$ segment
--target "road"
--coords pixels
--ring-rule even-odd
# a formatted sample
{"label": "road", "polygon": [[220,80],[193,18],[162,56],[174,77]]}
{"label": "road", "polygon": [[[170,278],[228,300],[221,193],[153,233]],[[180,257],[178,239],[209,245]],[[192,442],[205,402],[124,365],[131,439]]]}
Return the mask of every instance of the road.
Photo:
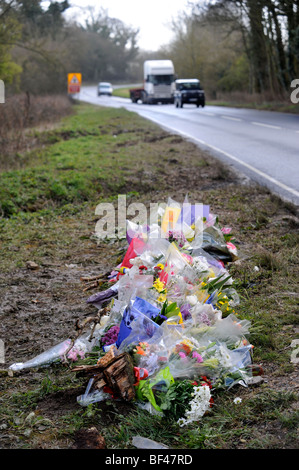
{"label": "road", "polygon": [[283,199],[299,205],[299,116],[285,113],[261,111],[251,109],[210,106],[203,108],[197,108],[191,104],[187,104],[182,108],[177,108],[173,105],[153,105],[133,104],[129,99],[114,97],[97,96],[95,87],[82,87],[78,99],[98,105],[114,107],[123,107],[153,121],[169,131],[181,135],[206,150],[212,155],[240,171],[248,177],[266,187]]}

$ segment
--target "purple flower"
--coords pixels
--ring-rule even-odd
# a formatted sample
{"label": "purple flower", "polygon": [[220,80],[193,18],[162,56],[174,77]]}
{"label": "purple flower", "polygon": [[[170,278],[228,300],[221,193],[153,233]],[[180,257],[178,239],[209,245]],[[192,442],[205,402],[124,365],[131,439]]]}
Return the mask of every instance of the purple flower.
{"label": "purple flower", "polygon": [[175,241],[178,242],[179,246],[182,247],[183,247],[186,242],[186,239],[183,233],[179,231],[175,231],[175,230],[173,231],[168,231],[167,236],[168,240],[171,242]]}
{"label": "purple flower", "polygon": [[183,320],[185,320],[191,316],[190,311],[190,304],[186,304],[184,305],[180,308],[180,309],[182,316]]}
{"label": "purple flower", "polygon": [[106,346],[116,343],[120,329],[120,326],[118,325],[114,325],[105,333],[101,339],[102,344]]}

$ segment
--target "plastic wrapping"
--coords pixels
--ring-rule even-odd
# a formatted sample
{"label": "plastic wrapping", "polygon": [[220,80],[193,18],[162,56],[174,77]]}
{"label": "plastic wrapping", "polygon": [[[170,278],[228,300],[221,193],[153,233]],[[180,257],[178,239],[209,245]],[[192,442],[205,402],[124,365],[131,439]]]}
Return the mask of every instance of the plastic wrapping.
{"label": "plastic wrapping", "polygon": [[[87,303],[101,309],[104,302],[110,302],[110,313],[95,329],[92,342],[89,335],[80,336],[74,344],[68,339],[25,363],[15,363],[9,368],[16,370],[32,367],[44,366],[67,359],[73,361],[84,358],[96,346],[106,353],[112,348],[116,348],[117,354],[130,353],[129,369],[136,381],[129,384],[136,389],[136,404],[152,413],[163,416],[163,411],[159,405],[159,398],[179,381],[202,383],[202,377],[206,378],[211,388],[223,387],[227,389],[237,384],[246,385],[251,375],[252,347],[247,338],[250,332],[251,322],[237,318],[234,310],[240,300],[226,265],[237,258],[237,248],[229,241],[230,229],[221,230],[217,216],[212,214],[209,206],[189,204],[187,198],[182,205],[170,198],[164,208],[159,207],[156,214],[162,221],[150,224],[146,221],[141,225],[127,221],[127,235],[128,247],[122,262],[109,275],[110,288],[88,297]],[[91,377],[83,395],[77,398],[79,404],[83,406],[113,397],[102,390],[93,390],[93,380]]]}
{"label": "plastic wrapping", "polygon": [[143,449],[168,449],[169,447],[167,446],[147,438],[140,436],[134,436],[132,439],[132,443],[136,448]]}
{"label": "plastic wrapping", "polygon": [[170,386],[170,385],[174,383],[174,379],[168,367],[164,367],[166,368],[160,370],[154,377],[147,380],[141,380],[136,390],[136,395],[138,400],[143,401],[149,401],[155,410],[159,412],[163,412],[157,403],[154,391],[166,391]]}
{"label": "plastic wrapping", "polygon": [[92,334],[91,331],[80,336],[72,343],[72,339],[67,339],[59,343],[33,358],[25,362],[20,362],[12,364],[9,368],[14,371],[18,371],[30,368],[47,367],[54,363],[69,361],[75,362],[86,357],[92,351],[95,346],[98,346],[100,339],[109,320],[109,316],[106,315],[101,318],[100,324],[97,324]]}
{"label": "plastic wrapping", "polygon": [[33,358],[23,363],[16,363],[12,364],[9,368],[14,371],[17,371],[29,368],[45,367],[56,362],[60,362],[66,359],[73,361],[84,358],[87,353],[91,351],[94,345],[97,340],[95,338],[92,342],[88,341],[87,337],[82,337],[75,341],[73,346],[70,350],[71,343],[71,339],[68,339],[54,346],[48,350]]}
{"label": "plastic wrapping", "polygon": [[162,219],[161,226],[161,231],[164,235],[165,236],[170,231],[174,230],[175,227],[179,218],[181,211],[181,205],[175,201],[170,198],[169,197],[168,202]]}
{"label": "plastic wrapping", "polygon": [[77,397],[77,402],[82,406],[87,406],[93,403],[95,403],[103,401],[108,399],[112,396],[110,394],[106,393],[102,390],[95,390],[89,391],[92,389],[92,385],[94,380],[92,377],[89,381],[85,391],[84,394]]}
{"label": "plastic wrapping", "polygon": [[151,319],[154,318],[159,314],[160,310],[143,299],[136,297],[125,309],[120,326],[120,332],[116,344],[120,351],[122,350],[130,344],[136,344],[141,341],[145,341],[152,337],[159,327],[160,326]]}
{"label": "plastic wrapping", "polygon": [[104,303],[107,302],[111,301],[111,299],[116,297],[118,294],[119,284],[117,283],[113,285],[110,288],[95,294],[94,294],[87,299],[87,304],[92,304],[99,309],[101,309]]}

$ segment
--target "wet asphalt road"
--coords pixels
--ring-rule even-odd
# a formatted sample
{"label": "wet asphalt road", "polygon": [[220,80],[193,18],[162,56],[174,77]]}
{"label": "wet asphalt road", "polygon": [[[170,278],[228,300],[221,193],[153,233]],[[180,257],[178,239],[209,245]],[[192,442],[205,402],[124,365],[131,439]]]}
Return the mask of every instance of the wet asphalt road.
{"label": "wet asphalt road", "polygon": [[248,177],[266,187],[284,199],[299,206],[299,115],[295,115],[276,112],[260,111],[251,109],[210,106],[199,108],[191,104],[187,104],[182,108],[177,108],[173,105],[144,105],[140,103],[134,104],[128,99],[115,97],[97,96],[95,87],[82,87],[78,99],[98,105],[114,107],[123,107],[153,121],[169,131],[183,136],[209,152],[216,157],[240,171]]}

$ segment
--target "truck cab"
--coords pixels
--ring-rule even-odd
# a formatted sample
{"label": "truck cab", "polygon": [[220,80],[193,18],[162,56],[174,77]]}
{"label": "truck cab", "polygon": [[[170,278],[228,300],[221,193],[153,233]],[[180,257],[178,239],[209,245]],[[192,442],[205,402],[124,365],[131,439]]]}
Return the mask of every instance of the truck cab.
{"label": "truck cab", "polygon": [[144,86],[141,98],[142,102],[147,104],[160,103],[174,103],[175,79],[174,67],[171,60],[149,60],[144,62]]}
{"label": "truck cab", "polygon": [[195,104],[198,108],[199,106],[204,107],[205,105],[205,93],[200,84],[200,80],[196,79],[177,79],[175,82],[174,103],[177,108],[182,108],[185,103]]}

